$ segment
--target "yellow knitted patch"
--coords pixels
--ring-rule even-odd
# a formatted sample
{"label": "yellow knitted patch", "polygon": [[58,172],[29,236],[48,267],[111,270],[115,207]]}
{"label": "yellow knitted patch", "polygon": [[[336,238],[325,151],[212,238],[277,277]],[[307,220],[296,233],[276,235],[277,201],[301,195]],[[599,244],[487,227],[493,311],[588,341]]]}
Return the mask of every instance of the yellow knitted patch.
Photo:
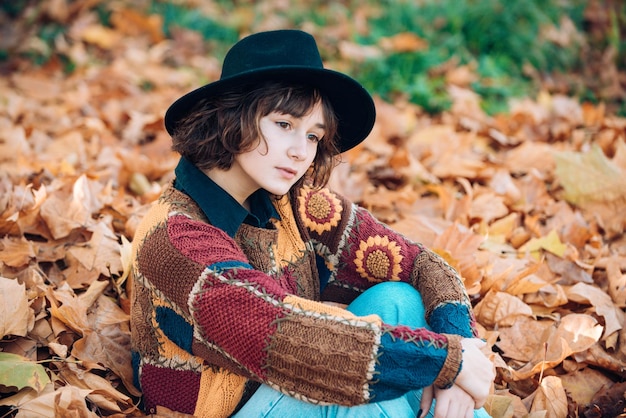
{"label": "yellow knitted patch", "polygon": [[219,418],[228,417],[236,407],[242,396],[247,379],[243,377],[224,370],[216,371],[207,369],[202,372],[196,407],[193,416],[205,418]]}
{"label": "yellow knitted patch", "polygon": [[370,315],[359,317],[348,311],[340,307],[306,299],[295,296],[289,295],[285,297],[284,302],[297,308],[310,313],[317,314],[321,316],[326,315],[332,316],[348,320],[357,320],[366,322],[375,325],[380,326],[382,322],[381,318],[377,315]]}
{"label": "yellow knitted patch", "polygon": [[281,218],[281,222],[275,224],[278,231],[278,235],[277,242],[272,247],[278,267],[282,268],[295,258],[301,257],[301,254],[306,250],[306,246],[299,233],[291,207],[287,196],[283,196],[275,206]]}

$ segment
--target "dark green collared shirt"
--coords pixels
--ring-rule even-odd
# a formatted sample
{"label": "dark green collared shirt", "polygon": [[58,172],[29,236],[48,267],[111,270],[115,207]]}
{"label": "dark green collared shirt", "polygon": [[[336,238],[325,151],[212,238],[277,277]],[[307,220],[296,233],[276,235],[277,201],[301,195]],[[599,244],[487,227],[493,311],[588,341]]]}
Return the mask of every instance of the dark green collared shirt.
{"label": "dark green collared shirt", "polygon": [[266,228],[271,218],[281,219],[272,202],[269,194],[265,189],[260,189],[251,195],[249,199],[251,210],[249,211],[240,204],[229,194],[189,161],[182,156],[175,170],[176,179],[173,185],[176,189],[187,194],[197,203],[212,225],[221,229],[233,238],[243,222],[254,226]]}

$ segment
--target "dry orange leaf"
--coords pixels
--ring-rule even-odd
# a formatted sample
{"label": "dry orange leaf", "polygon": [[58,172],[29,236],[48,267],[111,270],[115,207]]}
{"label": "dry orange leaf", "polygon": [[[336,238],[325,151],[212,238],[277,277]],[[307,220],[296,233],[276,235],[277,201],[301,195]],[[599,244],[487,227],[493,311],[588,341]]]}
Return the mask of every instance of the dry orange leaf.
{"label": "dry orange leaf", "polygon": [[457,224],[449,226],[441,235],[439,235],[431,245],[432,249],[437,252],[450,262],[459,272],[470,294],[477,294],[480,290],[480,282],[482,278],[482,272],[477,261],[476,255],[480,246],[484,239],[482,236],[476,234],[466,230]]}
{"label": "dry orange leaf", "polygon": [[29,264],[30,261],[36,257],[37,253],[37,246],[31,241],[26,240],[23,236],[16,238],[5,236],[0,242],[0,261],[6,265],[12,267],[23,267]]}
{"label": "dry orange leaf", "polygon": [[33,328],[35,320],[34,313],[30,306],[28,298],[26,294],[25,285],[20,283],[15,279],[11,279],[0,276],[0,339],[10,335],[19,336],[25,336]]}
{"label": "dry orange leaf", "polygon": [[484,298],[475,306],[475,314],[480,323],[487,326],[510,326],[521,317],[528,316],[532,316],[532,309],[517,297],[503,292],[492,292],[487,293]]}
{"label": "dry orange leaf", "polygon": [[408,52],[414,52],[427,49],[428,47],[428,42],[412,32],[403,32],[392,36],[381,38],[379,42],[380,46],[387,51],[399,53]]}

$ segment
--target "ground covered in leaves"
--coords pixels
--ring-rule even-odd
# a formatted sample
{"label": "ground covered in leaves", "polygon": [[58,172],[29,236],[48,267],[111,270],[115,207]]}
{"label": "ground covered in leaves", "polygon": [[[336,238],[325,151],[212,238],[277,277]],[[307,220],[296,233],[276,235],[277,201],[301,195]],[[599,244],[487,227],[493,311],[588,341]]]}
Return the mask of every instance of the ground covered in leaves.
{"label": "ground covered in leaves", "polygon": [[[511,103],[510,113],[490,117],[480,109],[478,96],[468,87],[472,78],[471,67],[444,68],[452,108],[434,116],[401,99],[391,102],[377,98],[378,121],[368,141],[344,156],[331,181],[331,187],[353,199],[404,234],[434,249],[460,271],[473,301],[482,336],[486,339],[498,374],[487,408],[494,417],[623,416],[626,386],[626,236],[626,121],[599,106],[547,92]],[[157,17],[118,7],[112,15],[113,28],[102,26],[93,14],[76,10],[68,35],[54,46],[77,66],[69,74],[55,58],[41,67],[24,60],[13,60],[0,79],[0,416],[141,416],[130,366],[127,282],[130,242],[142,214],[171,178],[177,158],[170,150],[170,140],[163,127],[163,112],[182,93],[219,76],[220,62],[207,52],[207,44],[194,32],[182,30],[165,39]],[[328,64],[340,69],[342,60],[353,59],[360,47],[344,39],[341,31],[309,26],[322,45],[342,45],[336,60]],[[406,47],[406,38],[399,37],[379,48]],[[281,25],[268,18],[257,30]]]}

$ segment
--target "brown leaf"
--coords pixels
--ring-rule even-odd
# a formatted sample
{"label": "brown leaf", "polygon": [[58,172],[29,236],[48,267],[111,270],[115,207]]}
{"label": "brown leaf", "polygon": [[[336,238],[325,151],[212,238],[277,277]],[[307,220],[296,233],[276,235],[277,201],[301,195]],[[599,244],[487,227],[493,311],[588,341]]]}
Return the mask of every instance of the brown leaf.
{"label": "brown leaf", "polygon": [[608,292],[616,306],[622,308],[626,308],[626,274],[622,274],[620,267],[624,262],[619,260],[624,260],[626,257],[613,256],[608,259],[607,266],[608,288]]}
{"label": "brown leaf", "polygon": [[584,406],[590,403],[595,395],[600,389],[612,385],[611,379],[601,372],[592,368],[587,367],[564,375],[559,376],[564,388],[572,399],[575,401],[578,406]]}
{"label": "brown leaf", "polygon": [[113,274],[117,274],[123,270],[120,257],[121,251],[121,247],[117,237],[106,223],[101,221],[89,228],[93,233],[92,237],[87,243],[69,248],[67,252],[77,259],[87,271],[92,272],[98,275],[103,275],[109,277]]}
{"label": "brown leaf", "polygon": [[122,408],[126,409],[133,405],[132,399],[114,388],[110,381],[99,376],[81,369],[76,364],[69,362],[59,364],[58,376],[68,384],[81,389],[86,389],[93,392],[86,396],[97,405],[105,410],[115,412],[122,412]]}
{"label": "brown leaf", "polygon": [[566,417],[568,413],[567,402],[567,396],[560,380],[557,376],[547,376],[542,381],[535,395],[530,412],[547,411],[546,418],[562,418]]}
{"label": "brown leaf", "polygon": [[503,327],[499,329],[500,340],[495,344],[503,351],[503,355],[508,358],[525,362],[529,362],[536,352],[538,347],[542,347],[544,341],[542,337],[545,333],[547,329],[553,326],[554,321],[550,320],[537,320],[530,317],[522,316],[509,327]]}
{"label": "brown leaf", "polygon": [[598,288],[594,286],[583,283],[578,283],[565,291],[570,300],[580,303],[590,303],[595,309],[597,314],[604,317],[605,323],[604,339],[623,327],[623,312],[614,305],[609,295]]}

